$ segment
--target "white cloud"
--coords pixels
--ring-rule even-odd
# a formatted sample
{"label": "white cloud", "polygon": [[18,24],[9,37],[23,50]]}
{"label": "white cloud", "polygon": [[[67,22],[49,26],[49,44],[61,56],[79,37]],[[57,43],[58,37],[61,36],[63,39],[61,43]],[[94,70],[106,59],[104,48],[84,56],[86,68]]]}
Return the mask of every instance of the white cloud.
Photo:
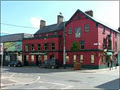
{"label": "white cloud", "polygon": [[40,22],[41,18],[39,17],[33,17],[31,18],[30,19],[30,20],[32,24],[33,27],[37,29],[39,29],[40,25]]}
{"label": "white cloud", "polygon": [[102,7],[98,7],[96,10],[97,13],[96,14],[97,18],[110,26],[116,29],[118,29],[119,25],[119,2],[111,2],[106,4],[105,5],[104,3]]}

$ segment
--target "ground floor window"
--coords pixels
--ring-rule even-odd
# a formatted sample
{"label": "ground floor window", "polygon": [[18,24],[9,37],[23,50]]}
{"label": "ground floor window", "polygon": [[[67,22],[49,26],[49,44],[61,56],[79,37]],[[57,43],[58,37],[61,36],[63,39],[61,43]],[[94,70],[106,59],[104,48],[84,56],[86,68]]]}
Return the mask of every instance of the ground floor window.
{"label": "ground floor window", "polygon": [[91,63],[94,63],[94,55],[91,55]]}
{"label": "ground floor window", "polygon": [[67,54],[66,58],[66,62],[69,62],[69,56]]}
{"label": "ground floor window", "polygon": [[47,55],[44,55],[44,61],[47,60]]}
{"label": "ground floor window", "polygon": [[73,55],[73,62],[76,62],[76,55]]}
{"label": "ground floor window", "polygon": [[83,55],[80,55],[80,63],[83,63]]}
{"label": "ground floor window", "polygon": [[31,61],[34,61],[34,55],[31,55]]}
{"label": "ground floor window", "polygon": [[26,56],[26,60],[27,62],[29,58],[27,54]]}

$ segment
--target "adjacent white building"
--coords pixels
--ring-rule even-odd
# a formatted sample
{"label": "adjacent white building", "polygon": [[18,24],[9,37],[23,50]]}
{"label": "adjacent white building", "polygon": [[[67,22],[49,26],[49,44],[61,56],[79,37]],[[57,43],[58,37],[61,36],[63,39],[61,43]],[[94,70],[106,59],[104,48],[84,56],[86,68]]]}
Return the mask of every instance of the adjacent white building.
{"label": "adjacent white building", "polygon": [[3,43],[0,43],[0,59],[1,57],[0,61],[0,65],[2,65],[3,59]]}

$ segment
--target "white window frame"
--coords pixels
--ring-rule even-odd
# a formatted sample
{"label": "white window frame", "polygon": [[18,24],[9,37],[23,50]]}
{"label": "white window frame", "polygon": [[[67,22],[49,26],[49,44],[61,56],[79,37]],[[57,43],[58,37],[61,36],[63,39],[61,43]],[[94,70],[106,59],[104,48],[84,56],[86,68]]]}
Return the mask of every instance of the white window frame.
{"label": "white window frame", "polygon": [[33,63],[34,59],[34,55],[31,55],[31,60]]}
{"label": "white window frame", "polygon": [[83,63],[83,60],[84,56],[82,55],[80,55],[80,63]]}
{"label": "white window frame", "polygon": [[95,56],[93,55],[91,55],[91,63],[94,63]]}

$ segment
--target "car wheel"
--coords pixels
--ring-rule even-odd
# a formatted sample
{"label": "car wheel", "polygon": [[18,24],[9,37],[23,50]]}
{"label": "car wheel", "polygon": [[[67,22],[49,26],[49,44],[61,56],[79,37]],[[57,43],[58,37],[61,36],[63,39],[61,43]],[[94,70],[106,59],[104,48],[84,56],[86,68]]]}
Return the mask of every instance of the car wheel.
{"label": "car wheel", "polygon": [[55,69],[55,66],[51,66],[52,69]]}
{"label": "car wheel", "polygon": [[16,67],[16,65],[13,66]]}

